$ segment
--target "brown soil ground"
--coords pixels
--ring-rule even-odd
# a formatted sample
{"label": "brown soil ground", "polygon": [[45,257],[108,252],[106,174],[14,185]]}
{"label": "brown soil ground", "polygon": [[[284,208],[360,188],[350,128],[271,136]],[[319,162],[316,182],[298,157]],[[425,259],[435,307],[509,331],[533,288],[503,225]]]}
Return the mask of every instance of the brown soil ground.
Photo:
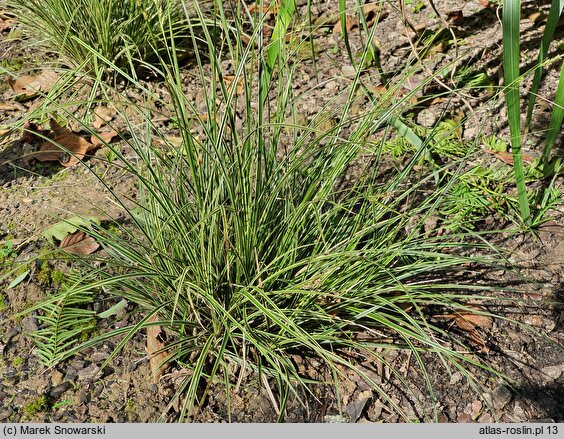
{"label": "brown soil ground", "polygon": [[[561,205],[549,213],[553,218],[534,236],[530,234],[503,234],[498,243],[512,251],[512,260],[520,265],[520,276],[503,271],[481,273],[482,280],[511,285],[526,277],[527,300],[513,306],[490,310],[534,328],[527,332],[515,322],[498,318],[487,334],[490,353],[476,353],[510,378],[506,381],[480,370],[471,371],[483,388],[480,394],[475,391],[459,371],[446,372],[436,357],[424,356],[436,398],[436,408],[424,392],[408,394],[386,370],[367,363],[366,370],[373,374],[403,411],[414,421],[433,421],[433,409],[437,409],[439,422],[546,421],[564,422],[564,309],[561,304],[564,296],[564,210]],[[38,281],[39,265],[25,282],[8,290],[9,279],[0,286],[0,422],[146,422],[177,419],[180,408],[179,403],[168,404],[183,373],[173,369],[157,386],[151,383],[143,333],[136,335],[126,348],[100,375],[99,368],[115,347],[115,340],[85,352],[49,369],[40,365],[28,334],[38,328],[37,314],[6,320],[42,298],[53,285]],[[85,164],[68,168],[48,163],[26,164],[22,157],[31,146],[11,137],[0,142],[0,240],[13,243],[21,260],[41,253],[44,244],[41,232],[71,212],[108,218],[121,214],[108,191],[89,169],[106,176],[106,181],[120,196],[135,197],[134,185],[116,165],[105,161],[107,151],[100,149]],[[425,61],[431,72],[454,60],[484,72],[498,85],[500,80],[501,28],[496,4],[486,8],[477,1],[436,0],[435,5],[441,15],[462,10],[463,20],[449,24],[459,43],[442,47]],[[337,2],[314,2],[313,17],[327,17],[329,25],[315,34],[316,64],[307,56],[299,63],[294,89],[304,94],[297,107],[306,121],[350,82],[350,65],[342,38],[333,31]],[[337,419],[340,404],[356,422],[398,422],[402,419],[358,377],[342,380],[339,398],[332,387],[316,386],[304,405],[291,401],[286,418],[288,422],[326,422]],[[438,102],[418,112],[417,122],[430,127],[445,110],[450,115],[461,107],[468,118],[463,127],[463,139],[476,140],[483,134],[507,135],[506,116],[502,97],[473,91],[466,96],[457,95],[447,102]],[[277,419],[269,396],[256,376],[245,376],[239,391],[231,394],[231,420],[239,422],[269,422]],[[378,25],[376,36],[380,42],[384,71],[399,70],[411,50],[399,12],[386,5],[387,16]],[[53,55],[31,47],[7,28],[0,36],[1,65],[23,71],[36,71],[56,61]],[[526,66],[532,66],[544,24],[531,14],[547,10],[548,3],[540,8],[537,3],[525,2],[522,23]],[[212,392],[196,421],[223,422],[228,420],[225,392],[219,388]],[[442,23],[426,0],[417,13],[415,2],[407,6],[406,16],[415,28],[439,29]],[[537,110],[526,153],[539,155],[549,115],[544,107]],[[389,359],[417,389],[425,389],[424,378],[408,356],[394,355]],[[0,111],[0,128],[17,121],[42,99],[36,98]],[[550,100],[556,89],[558,70],[556,64],[549,67],[540,94]],[[136,314],[127,307],[111,325],[124,326],[136,321]],[[327,373],[319,364],[303,361],[304,372],[319,379]],[[0,84],[0,103],[14,101],[5,77]],[[564,26],[559,27],[550,54],[554,55],[564,43]],[[187,89],[195,104],[203,101],[202,91],[192,84]],[[351,38],[353,52],[360,50],[359,37],[354,29]],[[414,87],[425,78],[416,75],[409,80]],[[555,148],[561,156],[564,146],[561,138]],[[108,305],[96,302],[93,309],[99,310]],[[490,223],[502,227],[497,218],[489,218]],[[99,331],[110,323],[100,320]],[[303,0],[299,12],[306,14]],[[39,404],[45,395],[46,408]],[[192,74],[187,66],[187,79]]]}

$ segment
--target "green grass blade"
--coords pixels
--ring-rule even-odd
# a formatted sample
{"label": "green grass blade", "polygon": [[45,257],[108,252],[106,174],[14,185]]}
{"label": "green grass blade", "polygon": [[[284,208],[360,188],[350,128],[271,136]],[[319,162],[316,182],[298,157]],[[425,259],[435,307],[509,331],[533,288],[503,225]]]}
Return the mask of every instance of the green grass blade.
{"label": "green grass blade", "polygon": [[296,4],[295,0],[283,0],[281,3],[280,9],[273,32],[270,46],[267,52],[267,58],[266,62],[267,68],[267,72],[269,79],[272,75],[274,67],[279,57],[281,44],[284,40],[288,28],[296,10]]}
{"label": "green grass blade", "polygon": [[540,161],[541,165],[547,164],[550,153],[557,137],[561,132],[560,130],[564,116],[564,60],[561,69],[559,83],[557,88],[555,102],[547,135],[546,142]]}
{"label": "green grass blade", "polygon": [[543,71],[543,64],[551,42],[561,14],[564,8],[564,0],[552,0],[551,7],[548,16],[539,51],[538,62],[535,72],[531,89],[529,93],[529,97],[526,124],[526,128],[528,128],[530,124],[538,90],[541,82]]}
{"label": "green grass blade", "polygon": [[525,183],[521,140],[520,106],[519,83],[520,39],[520,14],[521,4],[520,0],[505,0],[503,7],[503,58],[504,78],[506,86],[505,91],[512,150],[514,162],[514,172],[518,195],[519,207],[523,223],[527,224],[530,220],[530,212]]}
{"label": "green grass blade", "polygon": [[281,3],[280,8],[269,46],[267,51],[266,60],[266,65],[261,79],[263,86],[261,89],[261,102],[264,102],[267,96],[274,69],[274,68],[280,57],[281,45],[284,41],[287,30],[296,11],[296,4],[295,0],[283,0]]}

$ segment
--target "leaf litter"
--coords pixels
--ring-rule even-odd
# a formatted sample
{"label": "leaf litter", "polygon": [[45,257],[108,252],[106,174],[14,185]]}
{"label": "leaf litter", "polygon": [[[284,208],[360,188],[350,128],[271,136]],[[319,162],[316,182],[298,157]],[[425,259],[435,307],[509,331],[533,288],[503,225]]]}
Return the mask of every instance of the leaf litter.
{"label": "leaf litter", "polygon": [[8,79],[8,83],[14,94],[14,99],[19,100],[25,100],[30,99],[36,96],[40,93],[47,93],[51,88],[59,79],[59,75],[55,72],[51,70],[45,70],[35,76],[27,75]]}
{"label": "leaf litter", "polygon": [[[57,161],[62,165],[66,167],[70,167],[75,165],[85,158],[86,155],[99,147],[111,141],[118,133],[114,130],[93,135],[88,140],[74,133],[67,128],[60,126],[54,119],[50,119],[50,127],[54,134],[54,138],[43,142],[37,151],[31,154],[27,158],[28,162],[34,159],[42,162],[49,161]],[[29,127],[29,132],[33,135],[33,128],[37,127],[33,125]]]}
{"label": "leaf litter", "polygon": [[68,253],[76,255],[87,255],[91,254],[97,250],[101,245],[93,238],[84,232],[79,230],[68,235],[60,242],[59,247]]}
{"label": "leaf litter", "polygon": [[[166,334],[165,334],[160,325],[147,326],[147,343],[146,348],[149,359],[152,378],[154,384],[157,384],[169,366],[166,362],[169,356],[165,349]],[[158,321],[156,313],[147,320],[150,323]]]}

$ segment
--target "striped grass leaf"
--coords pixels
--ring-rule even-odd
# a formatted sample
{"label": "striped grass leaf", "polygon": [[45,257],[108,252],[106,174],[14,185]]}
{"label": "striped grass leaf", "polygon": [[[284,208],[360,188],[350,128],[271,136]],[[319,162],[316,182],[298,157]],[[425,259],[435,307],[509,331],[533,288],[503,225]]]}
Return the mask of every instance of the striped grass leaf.
{"label": "striped grass leaf", "polygon": [[556,93],[556,96],[550,122],[546,138],[546,143],[539,163],[544,166],[548,163],[551,151],[558,136],[561,135],[561,128],[564,117],[564,60],[561,67],[559,82]]}
{"label": "striped grass leaf", "polygon": [[520,0],[504,0],[503,7],[503,63],[505,86],[505,94],[510,132],[512,153],[514,161],[515,182],[517,187],[519,207],[521,215],[521,219],[524,224],[530,224],[530,210],[526,187],[522,153],[521,116],[520,95],[519,91],[520,73],[519,65],[520,61],[520,28],[521,6]]}
{"label": "striped grass leaf", "polygon": [[554,32],[558,24],[558,22],[564,8],[564,0],[552,0],[552,1],[539,49],[539,53],[537,63],[538,64],[535,70],[533,81],[529,95],[526,123],[526,129],[530,125],[538,90],[539,89],[543,73],[543,67],[548,50],[550,45],[553,40]]}

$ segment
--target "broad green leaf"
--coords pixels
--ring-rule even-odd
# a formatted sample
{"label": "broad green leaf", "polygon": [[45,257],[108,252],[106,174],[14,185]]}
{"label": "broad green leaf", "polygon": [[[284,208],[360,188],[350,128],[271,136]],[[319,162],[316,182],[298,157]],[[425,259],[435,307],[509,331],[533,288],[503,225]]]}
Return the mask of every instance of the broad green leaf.
{"label": "broad green leaf", "polygon": [[26,278],[30,272],[30,270],[27,270],[21,274],[14,279],[8,286],[7,288],[8,290],[13,288],[20,284]]}
{"label": "broad green leaf", "polygon": [[98,314],[99,319],[100,318],[107,318],[116,314],[122,309],[126,307],[128,303],[127,299],[122,299],[122,300],[105,311],[102,312]]}
{"label": "broad green leaf", "polygon": [[272,36],[272,41],[268,50],[266,63],[268,76],[268,80],[270,80],[275,65],[279,57],[281,44],[284,40],[288,28],[292,18],[294,16],[296,9],[296,0],[282,0],[281,3],[279,12]]}

